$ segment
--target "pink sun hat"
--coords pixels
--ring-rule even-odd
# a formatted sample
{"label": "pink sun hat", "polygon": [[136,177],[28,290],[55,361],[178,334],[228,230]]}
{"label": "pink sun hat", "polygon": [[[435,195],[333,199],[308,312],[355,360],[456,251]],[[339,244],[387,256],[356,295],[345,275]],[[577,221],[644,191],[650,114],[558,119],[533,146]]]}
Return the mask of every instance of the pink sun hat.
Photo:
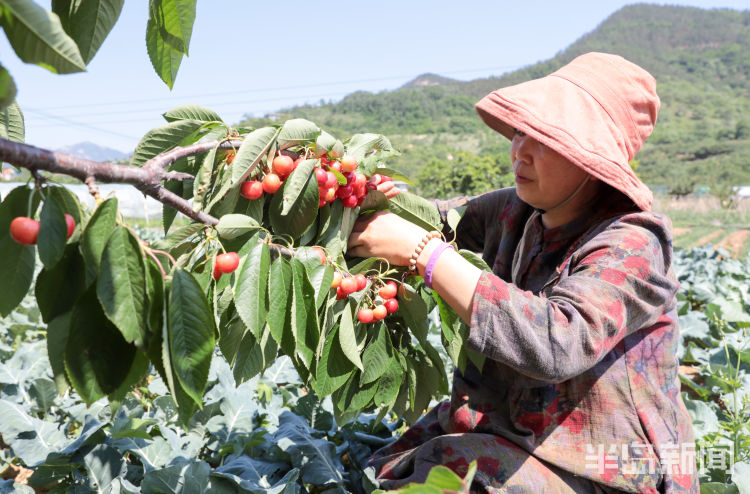
{"label": "pink sun hat", "polygon": [[634,173],[629,163],[651,133],[655,124],[660,103],[656,90],[656,81],[647,71],[617,55],[592,52],[580,56],[550,75],[493,91],[474,106],[486,125],[512,140],[514,127],[564,156],[583,170],[625,194],[642,210],[648,211],[654,198],[650,190]]}

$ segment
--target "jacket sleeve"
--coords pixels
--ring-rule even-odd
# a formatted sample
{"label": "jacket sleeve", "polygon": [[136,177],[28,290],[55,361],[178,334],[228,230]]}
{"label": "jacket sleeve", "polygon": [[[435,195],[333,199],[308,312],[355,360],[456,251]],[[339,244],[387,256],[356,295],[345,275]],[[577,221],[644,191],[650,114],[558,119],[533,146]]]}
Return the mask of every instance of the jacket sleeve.
{"label": "jacket sleeve", "polygon": [[488,272],[482,274],[474,295],[468,346],[491,359],[501,362],[534,379],[555,383],[565,381],[593,367],[626,335],[658,324],[660,318],[672,307],[678,285],[671,271],[671,237],[669,227],[654,214],[638,213],[617,219],[583,244],[571,257],[568,275],[537,296],[521,289]]}

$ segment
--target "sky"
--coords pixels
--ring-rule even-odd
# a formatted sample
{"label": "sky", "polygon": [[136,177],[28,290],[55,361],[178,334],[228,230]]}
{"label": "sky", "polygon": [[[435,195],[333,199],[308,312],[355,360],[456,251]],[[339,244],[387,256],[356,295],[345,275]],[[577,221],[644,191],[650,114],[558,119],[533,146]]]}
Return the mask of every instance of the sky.
{"label": "sky", "polygon": [[[147,56],[145,37],[148,9],[146,0],[125,2],[121,16],[84,74],[57,75],[19,60],[4,36],[0,36],[0,63],[8,69],[18,86],[17,99],[25,115],[27,143],[52,150],[86,141],[129,153],[147,131],[165,123],[160,114],[181,104],[194,103],[213,109],[229,124],[236,124],[246,115],[258,116],[299,104],[341,100],[344,95],[360,90],[375,92],[395,89],[427,71],[463,81],[500,74],[553,57],[625,5],[637,3],[623,0],[534,0],[508,1],[382,0],[378,2],[290,0],[275,2],[199,0],[188,57],[184,57],[172,91],[156,75]],[[706,8],[750,9],[750,0],[685,0],[674,4]],[[50,1],[38,1],[47,9]]]}

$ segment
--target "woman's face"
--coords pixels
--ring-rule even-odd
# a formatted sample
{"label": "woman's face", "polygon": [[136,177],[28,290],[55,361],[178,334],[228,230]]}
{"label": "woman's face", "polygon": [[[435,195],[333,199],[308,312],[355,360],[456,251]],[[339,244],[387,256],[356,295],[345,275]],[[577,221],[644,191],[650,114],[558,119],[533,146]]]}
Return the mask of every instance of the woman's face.
{"label": "woman's face", "polygon": [[536,208],[550,210],[567,199],[583,181],[587,173],[557,152],[520,131],[516,131],[512,139],[510,156],[514,171],[518,196],[525,202]]}

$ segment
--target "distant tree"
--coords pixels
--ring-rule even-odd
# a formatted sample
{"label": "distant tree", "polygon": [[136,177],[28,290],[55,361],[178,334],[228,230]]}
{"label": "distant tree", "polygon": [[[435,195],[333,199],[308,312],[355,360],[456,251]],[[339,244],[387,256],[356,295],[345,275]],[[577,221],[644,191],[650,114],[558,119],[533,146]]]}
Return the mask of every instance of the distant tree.
{"label": "distant tree", "polygon": [[476,195],[513,184],[513,178],[509,162],[497,156],[480,156],[468,151],[457,151],[442,158],[431,158],[421,169],[417,177],[417,186],[421,194],[426,197],[441,198]]}

